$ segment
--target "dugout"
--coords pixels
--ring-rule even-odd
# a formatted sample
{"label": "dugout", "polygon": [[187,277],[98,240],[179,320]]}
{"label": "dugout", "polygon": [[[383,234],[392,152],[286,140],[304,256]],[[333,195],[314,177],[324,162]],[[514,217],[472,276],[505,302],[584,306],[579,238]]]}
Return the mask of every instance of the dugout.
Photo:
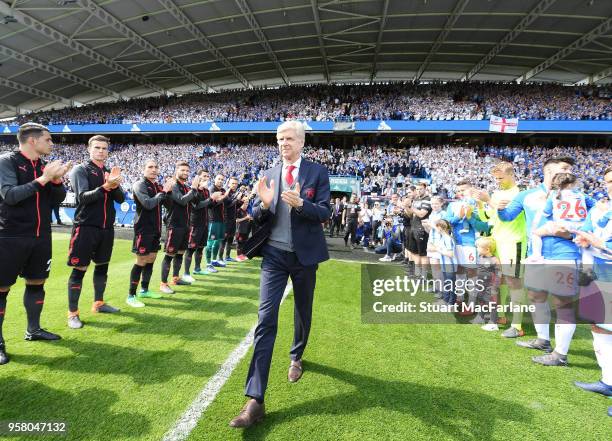
{"label": "dugout", "polygon": [[361,197],[361,178],[354,176],[340,176],[333,175],[329,176],[330,182],[330,193],[333,198],[339,197],[341,198],[345,196],[349,199],[353,193],[360,197]]}

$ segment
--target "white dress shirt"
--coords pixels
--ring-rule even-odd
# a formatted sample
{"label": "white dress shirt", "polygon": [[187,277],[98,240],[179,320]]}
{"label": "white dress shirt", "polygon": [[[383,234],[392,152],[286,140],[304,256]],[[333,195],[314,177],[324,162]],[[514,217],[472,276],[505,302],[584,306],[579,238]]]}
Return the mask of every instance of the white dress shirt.
{"label": "white dress shirt", "polygon": [[281,178],[283,182],[281,184],[281,188],[287,185],[286,180],[286,176],[288,171],[288,167],[292,165],[295,167],[292,172],[293,180],[294,184],[296,181],[298,176],[302,158],[301,159],[301,155],[294,163],[286,163],[283,161],[282,175]]}

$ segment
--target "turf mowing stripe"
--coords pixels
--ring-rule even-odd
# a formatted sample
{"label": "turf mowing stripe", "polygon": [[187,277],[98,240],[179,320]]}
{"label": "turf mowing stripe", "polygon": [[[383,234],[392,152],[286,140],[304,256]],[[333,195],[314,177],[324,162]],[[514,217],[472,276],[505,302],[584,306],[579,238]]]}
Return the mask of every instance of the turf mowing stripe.
{"label": "turf mowing stripe", "polygon": [[[253,342],[256,325],[254,325],[242,341],[232,352],[225,361],[221,367],[208,382],[189,407],[165,435],[162,441],[181,441],[186,440],[207,408],[213,401],[238,364],[245,356]],[[281,306],[288,295],[292,288],[291,283],[288,283],[283,294],[281,301]]]}

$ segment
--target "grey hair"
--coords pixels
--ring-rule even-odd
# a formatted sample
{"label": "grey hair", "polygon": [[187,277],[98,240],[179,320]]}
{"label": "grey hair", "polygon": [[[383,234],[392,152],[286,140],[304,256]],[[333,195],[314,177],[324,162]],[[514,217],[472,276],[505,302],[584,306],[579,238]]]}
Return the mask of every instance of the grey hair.
{"label": "grey hair", "polygon": [[301,121],[292,120],[290,121],[286,121],[281,124],[277,127],[277,133],[280,133],[290,129],[294,131],[297,138],[305,142],[305,130],[304,125]]}

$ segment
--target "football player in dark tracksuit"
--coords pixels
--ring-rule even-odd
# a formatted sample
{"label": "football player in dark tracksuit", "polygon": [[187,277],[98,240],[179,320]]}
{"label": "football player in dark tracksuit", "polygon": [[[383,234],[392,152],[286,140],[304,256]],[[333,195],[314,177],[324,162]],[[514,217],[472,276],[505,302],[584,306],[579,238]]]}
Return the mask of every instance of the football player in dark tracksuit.
{"label": "football player in dark tracksuit", "polygon": [[207,274],[201,270],[201,263],[208,236],[208,208],[212,201],[208,189],[210,175],[208,171],[203,170],[198,173],[200,177],[198,195],[192,202],[189,231],[188,244],[188,249],[185,258],[183,281],[184,280],[194,283],[195,279],[190,275],[191,261],[195,253],[195,262],[194,275],[200,275]]}
{"label": "football player in dark tracksuit", "polygon": [[2,333],[2,328],[9,290],[19,275],[25,279],[25,290],[23,299],[28,322],[25,340],[59,340],[60,336],[40,328],[40,319],[45,297],[44,284],[49,275],[51,263],[51,207],[62,202],[66,193],[60,179],[70,169],[71,163],[62,164],[59,160],[46,164],[39,157],[49,154],[53,144],[48,129],[41,125],[27,122],[20,127],[17,136],[20,150],[0,155],[0,366],[9,362]]}
{"label": "football player in dark tracksuit", "polygon": [[208,216],[209,223],[208,238],[206,250],[207,270],[208,273],[215,273],[219,271],[214,267],[225,267],[226,265],[218,255],[221,243],[224,238],[224,200],[228,197],[229,193],[223,188],[224,175],[217,175],[214,180],[213,184],[209,189],[210,196],[212,200],[209,207]]}
{"label": "football player in dark tracksuit", "polygon": [[113,249],[115,212],[114,202],[122,203],[126,199],[120,185],[122,178],[118,166],[109,171],[104,165],[108,157],[110,139],[100,135],[89,138],[88,145],[90,161],[76,166],[70,174],[71,185],[76,196],[77,206],[75,212],[72,233],[69,248],[68,265],[73,267],[68,283],[68,297],[69,303],[68,326],[73,329],[82,328],[83,324],[80,319],[78,305],[82,287],[83,278],[91,261],[95,263],[93,278],[94,292],[94,301],[92,312],[114,313],[120,310],[105,303],[103,298],[107,280],[108,269]]}
{"label": "football player in dark tracksuit", "polygon": [[[237,191],[239,180],[235,177],[230,178],[228,196],[224,201],[224,238],[221,244],[219,252],[219,260],[223,260],[227,263],[232,262],[236,262],[236,260],[230,257],[231,250],[235,234],[236,234],[236,214],[237,208],[241,205],[243,194]],[[225,259],[223,259],[224,249],[225,251]]]}
{"label": "football player in dark tracksuit", "polygon": [[422,221],[428,218],[432,211],[431,202],[430,198],[427,193],[427,185],[420,182],[417,186],[417,192],[413,200],[412,208],[413,216],[411,222],[411,231],[414,243],[414,248],[410,250],[412,252],[415,263],[415,275],[423,279],[427,278],[427,274],[429,263],[429,259],[427,256],[427,245],[429,234],[422,225]]}
{"label": "football player in dark tracksuit", "polygon": [[236,261],[242,262],[248,258],[242,253],[244,252],[243,248],[245,243],[248,239],[251,229],[251,223],[252,219],[248,212],[249,198],[244,197],[242,202],[242,206],[237,210],[237,220],[236,218],[237,226],[237,231],[236,235],[237,243],[237,256]]}
{"label": "football player in dark tracksuit", "polygon": [[[136,209],[136,214],[134,220],[134,235],[132,251],[136,256],[136,261],[132,268],[130,275],[130,286],[126,303],[133,307],[145,307],[144,303],[135,298],[162,298],[159,294],[149,291],[149,284],[157,254],[160,249],[162,224],[161,207],[168,197],[174,184],[174,180],[167,180],[163,187],[158,183],[159,167],[155,160],[147,160],[144,165],[143,176],[132,187]],[[137,295],[136,292],[139,282],[141,283],[141,290]]]}
{"label": "football player in dark tracksuit", "polygon": [[162,264],[161,280],[160,291],[167,294],[173,294],[174,292],[168,285],[168,278],[171,262],[173,269],[173,285],[190,285],[191,283],[180,279],[179,275],[184,253],[187,249],[188,241],[188,230],[191,204],[189,203],[198,195],[197,191],[199,185],[200,177],[196,176],[193,180],[190,189],[186,184],[190,170],[189,163],[182,161],[176,163],[175,177],[175,181],[170,194],[170,202],[167,206],[166,220],[167,233],[165,245],[165,255]]}
{"label": "football player in dark tracksuit", "polygon": [[359,215],[361,208],[358,203],[356,194],[353,194],[349,203],[346,204],[344,213],[346,229],[345,227],[345,234],[344,238],[345,246],[348,246],[348,241],[350,235],[351,238],[351,248],[355,248],[357,244],[356,232],[357,228]]}

